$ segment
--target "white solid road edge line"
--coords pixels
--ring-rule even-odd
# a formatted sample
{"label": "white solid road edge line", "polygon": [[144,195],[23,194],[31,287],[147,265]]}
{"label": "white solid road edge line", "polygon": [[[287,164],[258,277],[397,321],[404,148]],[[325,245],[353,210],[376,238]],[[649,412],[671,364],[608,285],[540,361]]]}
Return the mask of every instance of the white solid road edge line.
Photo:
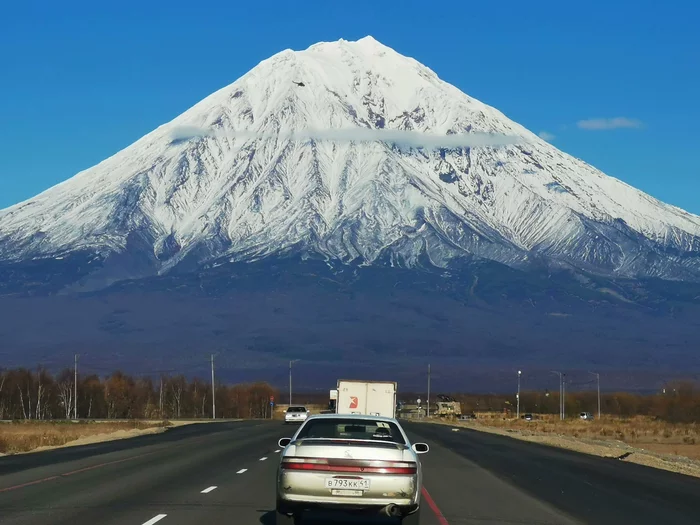
{"label": "white solid road edge line", "polygon": [[211,486],[201,491],[202,494],[206,494],[210,492],[211,492],[217,488],[217,486]]}
{"label": "white solid road edge line", "polygon": [[264,461],[268,458],[266,457],[262,457],[261,456],[260,461]]}
{"label": "white solid road edge line", "polygon": [[166,514],[161,514],[157,515],[153,518],[142,524],[143,525],[153,525],[167,516]]}
{"label": "white solid road edge line", "polygon": [[242,469],[236,472],[237,474],[241,474],[247,471],[247,469]]}

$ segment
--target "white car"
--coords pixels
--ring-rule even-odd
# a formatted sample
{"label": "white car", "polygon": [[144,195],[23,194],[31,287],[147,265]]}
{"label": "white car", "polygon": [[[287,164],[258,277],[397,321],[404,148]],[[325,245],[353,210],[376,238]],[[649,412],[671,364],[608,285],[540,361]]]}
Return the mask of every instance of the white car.
{"label": "white car", "polygon": [[294,423],[303,423],[309,417],[310,413],[305,406],[289,406],[285,413],[285,424]]}
{"label": "white car", "polygon": [[332,414],[310,416],[291,438],[281,438],[278,443],[283,448],[278,468],[276,488],[276,524],[298,524],[306,511],[325,511],[354,512],[367,515],[381,515],[399,518],[403,524],[419,525],[422,483],[422,467],[418,455],[428,452],[429,448],[425,443],[411,444],[397,419],[377,416]]}

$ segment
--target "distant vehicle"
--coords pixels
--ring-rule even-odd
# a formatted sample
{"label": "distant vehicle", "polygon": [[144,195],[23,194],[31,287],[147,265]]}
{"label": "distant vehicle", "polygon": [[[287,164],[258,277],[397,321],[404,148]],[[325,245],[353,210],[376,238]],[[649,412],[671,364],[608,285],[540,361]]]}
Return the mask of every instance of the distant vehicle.
{"label": "distant vehicle", "polygon": [[396,417],[397,397],[396,399],[397,382],[375,381],[337,380],[337,391],[336,414],[351,414],[380,416],[392,418]]}
{"label": "distant vehicle", "polygon": [[334,413],[336,412],[336,408],[338,396],[338,393],[337,389],[332,389],[334,390],[330,390],[329,396],[329,400],[328,409],[329,413]]}
{"label": "distant vehicle", "polygon": [[528,413],[522,416],[522,420],[523,419],[527,421],[532,421],[534,418],[532,414]]}
{"label": "distant vehicle", "polygon": [[303,423],[309,417],[310,413],[305,406],[291,406],[286,409],[285,415],[285,424],[294,423]]}
{"label": "distant vehicle", "polygon": [[459,419],[464,420],[476,420],[477,418],[476,414],[472,413],[470,414],[464,414],[460,416],[459,415]]}
{"label": "distant vehicle", "polygon": [[437,399],[432,410],[432,414],[439,417],[461,417],[461,403],[454,398],[446,395],[438,394]]}
{"label": "distant vehicle", "polygon": [[402,402],[398,402],[396,410],[396,417],[402,419],[420,419],[426,417],[426,408],[420,406],[416,404],[409,404]]}
{"label": "distant vehicle", "polygon": [[585,420],[593,420],[594,418],[594,416],[589,412],[581,412],[579,415],[580,419]]}
{"label": "distant vehicle", "polygon": [[411,443],[397,419],[377,416],[334,414],[310,416],[291,438],[280,439],[278,445],[283,448],[277,474],[276,497],[276,524],[298,524],[305,513],[319,510],[355,513],[368,517],[384,516],[398,518],[406,525],[419,525],[422,483],[422,467],[418,455],[430,451],[426,443]]}

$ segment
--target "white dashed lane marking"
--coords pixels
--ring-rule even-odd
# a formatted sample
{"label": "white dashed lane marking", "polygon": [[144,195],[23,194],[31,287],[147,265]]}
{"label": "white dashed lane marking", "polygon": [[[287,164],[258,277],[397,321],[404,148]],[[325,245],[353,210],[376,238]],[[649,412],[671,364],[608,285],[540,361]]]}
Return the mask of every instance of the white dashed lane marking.
{"label": "white dashed lane marking", "polygon": [[275,450],[275,453],[277,453],[281,452],[281,450]]}
{"label": "white dashed lane marking", "polygon": [[161,514],[157,515],[153,518],[142,524],[143,525],[153,525],[167,516],[166,514]]}
{"label": "white dashed lane marking", "polygon": [[202,494],[207,494],[210,492],[211,492],[217,488],[217,486],[211,486],[201,491]]}
{"label": "white dashed lane marking", "polygon": [[260,461],[264,461],[268,458],[266,457],[262,457],[261,456]]}
{"label": "white dashed lane marking", "polygon": [[237,474],[241,474],[247,471],[247,469],[242,469],[236,472]]}

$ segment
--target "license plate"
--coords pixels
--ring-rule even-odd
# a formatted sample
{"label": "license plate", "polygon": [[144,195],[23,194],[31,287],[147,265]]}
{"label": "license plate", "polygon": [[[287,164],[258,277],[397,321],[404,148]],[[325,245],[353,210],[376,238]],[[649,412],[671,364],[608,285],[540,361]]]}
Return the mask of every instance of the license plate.
{"label": "license plate", "polygon": [[332,489],[330,493],[334,496],[355,496],[355,497],[359,496],[359,497],[363,496],[363,491],[361,490],[339,489]]}
{"label": "license plate", "polygon": [[345,489],[365,491],[370,489],[370,480],[364,479],[354,479],[332,478],[326,478],[325,483],[326,488],[333,489]]}

